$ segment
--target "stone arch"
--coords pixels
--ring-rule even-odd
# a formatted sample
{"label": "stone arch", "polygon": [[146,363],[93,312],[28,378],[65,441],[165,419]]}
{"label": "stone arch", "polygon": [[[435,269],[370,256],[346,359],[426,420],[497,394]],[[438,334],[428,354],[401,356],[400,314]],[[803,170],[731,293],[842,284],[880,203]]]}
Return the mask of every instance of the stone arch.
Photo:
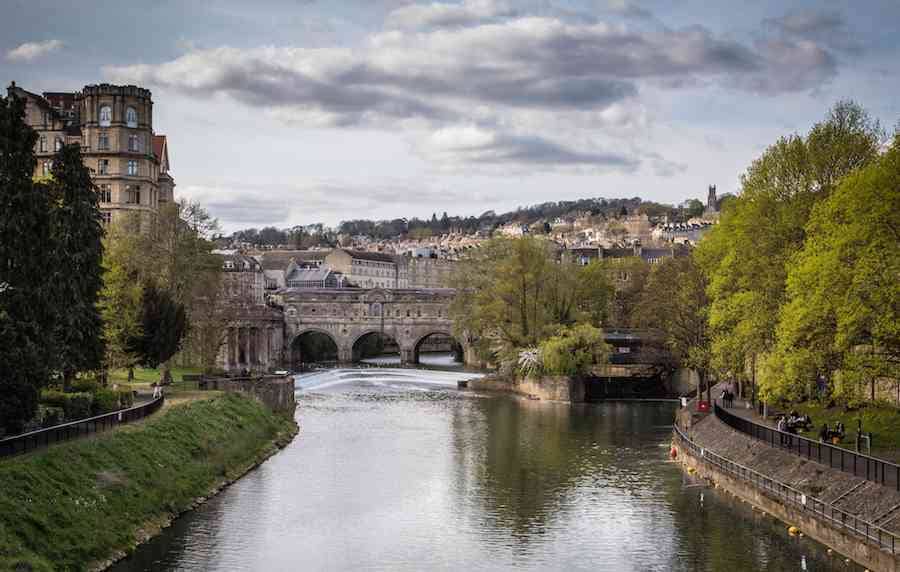
{"label": "stone arch", "polygon": [[358,346],[359,342],[368,336],[376,335],[387,339],[392,343],[389,347],[393,348],[394,343],[397,347],[397,352],[402,361],[404,347],[400,339],[394,335],[381,329],[365,329],[353,338],[348,344],[348,348],[352,362],[356,362],[366,358],[361,357]]}
{"label": "stone arch", "polygon": [[420,363],[420,351],[422,343],[432,336],[438,335],[445,336],[450,339],[452,344],[457,345],[459,349],[458,353],[454,348],[450,347],[456,357],[461,363],[464,362],[464,346],[453,333],[446,329],[432,329],[417,338],[412,345],[412,349],[411,362],[415,364]]}
{"label": "stone arch", "polygon": [[296,370],[300,368],[303,362],[303,357],[299,343],[304,336],[311,334],[315,334],[323,336],[332,342],[333,346],[333,361],[339,361],[341,357],[341,345],[333,333],[321,328],[305,328],[293,336],[288,347],[290,352],[291,364],[292,368]]}

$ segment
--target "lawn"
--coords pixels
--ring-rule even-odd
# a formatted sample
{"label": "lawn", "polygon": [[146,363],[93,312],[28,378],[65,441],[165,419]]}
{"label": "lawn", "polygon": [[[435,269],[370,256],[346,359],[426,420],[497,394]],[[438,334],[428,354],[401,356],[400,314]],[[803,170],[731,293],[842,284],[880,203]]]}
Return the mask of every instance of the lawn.
{"label": "lawn", "polygon": [[[161,379],[161,371],[157,368],[134,368],[134,382],[131,384],[134,389],[144,389],[149,388],[150,384]],[[184,374],[198,374],[202,373],[202,369],[198,367],[173,367],[171,370],[174,383],[181,382]],[[128,372],[125,368],[124,369],[111,370],[109,376],[110,382],[120,384],[127,384],[128,376]]]}
{"label": "lawn", "polygon": [[808,438],[818,440],[818,434],[823,422],[832,427],[839,421],[844,423],[846,434],[845,440],[838,446],[854,450],[858,419],[862,419],[862,430],[866,433],[872,433],[872,455],[896,462],[900,462],[900,409],[886,405],[874,405],[847,412],[841,407],[825,408],[818,404],[811,402],[790,406],[802,414],[808,414],[814,422],[813,430],[802,434]]}

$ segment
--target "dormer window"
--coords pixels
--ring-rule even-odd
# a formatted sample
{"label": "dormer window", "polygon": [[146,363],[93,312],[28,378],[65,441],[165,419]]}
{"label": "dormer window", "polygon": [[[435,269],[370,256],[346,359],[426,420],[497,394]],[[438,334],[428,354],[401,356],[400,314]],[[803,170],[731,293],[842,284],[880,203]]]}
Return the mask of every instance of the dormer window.
{"label": "dormer window", "polygon": [[100,107],[99,116],[99,123],[101,127],[110,127],[112,120],[112,109],[109,105],[105,105]]}
{"label": "dormer window", "polygon": [[137,111],[132,107],[128,107],[126,110],[126,121],[127,127],[136,128],[138,125],[138,118]]}

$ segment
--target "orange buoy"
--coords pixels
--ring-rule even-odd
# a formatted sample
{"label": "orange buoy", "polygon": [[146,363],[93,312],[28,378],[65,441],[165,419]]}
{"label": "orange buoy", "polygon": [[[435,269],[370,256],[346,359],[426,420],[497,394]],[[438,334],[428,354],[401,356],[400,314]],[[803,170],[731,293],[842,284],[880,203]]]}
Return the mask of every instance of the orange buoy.
{"label": "orange buoy", "polygon": [[677,458],[677,450],[675,446],[672,446],[670,450],[670,458],[674,460],[675,459]]}

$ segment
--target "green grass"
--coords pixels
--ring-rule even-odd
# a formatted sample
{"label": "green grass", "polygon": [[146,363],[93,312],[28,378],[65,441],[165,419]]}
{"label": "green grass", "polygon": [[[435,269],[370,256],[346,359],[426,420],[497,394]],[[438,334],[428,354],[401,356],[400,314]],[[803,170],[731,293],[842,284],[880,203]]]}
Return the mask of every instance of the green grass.
{"label": "green grass", "polygon": [[14,570],[19,565],[31,566],[30,570],[85,570],[90,563],[105,560],[118,550],[128,550],[135,545],[136,532],[147,523],[187,509],[195,498],[206,494],[216,484],[235,477],[270,450],[274,441],[287,439],[297,428],[291,418],[272,414],[256,401],[232,393],[214,398],[171,407],[144,422],[112,431],[95,438],[70,442],[21,457],[0,461],[0,570]]}
{"label": "green grass", "polygon": [[846,435],[844,441],[838,445],[848,449],[855,449],[855,437],[857,429],[857,420],[861,418],[863,432],[872,433],[873,437],[872,455],[896,462],[900,462],[900,412],[897,408],[886,405],[871,405],[854,411],[846,412],[842,407],[824,408],[816,403],[803,403],[788,407],[787,409],[794,409],[803,414],[807,414],[813,419],[814,429],[802,435],[808,438],[818,440],[818,433],[823,423],[827,423],[831,429],[839,421],[844,423]]}
{"label": "green grass", "polygon": [[[157,368],[134,368],[134,386],[146,386],[161,379],[161,371]],[[171,370],[174,382],[180,382],[185,374],[198,374],[202,373],[202,369],[198,367],[173,367]],[[119,384],[126,384],[128,379],[128,373],[127,369],[119,369],[110,371],[109,376],[110,381]]]}

